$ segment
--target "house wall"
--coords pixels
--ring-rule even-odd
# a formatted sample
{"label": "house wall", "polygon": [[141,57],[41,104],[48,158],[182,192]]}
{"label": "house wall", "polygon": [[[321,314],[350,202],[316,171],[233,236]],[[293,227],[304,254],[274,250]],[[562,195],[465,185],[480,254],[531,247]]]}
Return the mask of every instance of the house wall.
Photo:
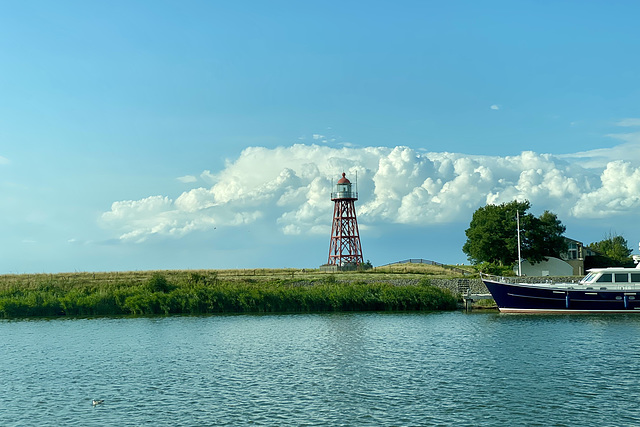
{"label": "house wall", "polygon": [[579,276],[583,276],[587,273],[585,273],[584,264],[584,259],[576,259],[572,260],[567,260],[566,262],[572,266],[573,270],[573,275]]}
{"label": "house wall", "polygon": [[[544,261],[535,264],[531,264],[525,260],[522,261],[522,274],[528,276],[569,276],[574,275],[574,267],[570,264],[558,258],[548,257],[548,261]],[[517,275],[518,267],[517,264],[514,268],[514,271]]]}

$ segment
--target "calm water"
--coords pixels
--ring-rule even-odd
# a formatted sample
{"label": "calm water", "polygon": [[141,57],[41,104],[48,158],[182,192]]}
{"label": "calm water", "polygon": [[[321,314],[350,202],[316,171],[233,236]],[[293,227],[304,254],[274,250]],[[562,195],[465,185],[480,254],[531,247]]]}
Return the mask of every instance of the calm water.
{"label": "calm water", "polygon": [[[491,313],[467,314],[456,312],[431,314],[351,314],[235,316],[0,321],[0,425],[77,426],[124,425],[326,425],[371,426],[464,425],[640,425],[640,316],[526,316]],[[105,399],[105,404],[93,407],[91,399]]]}

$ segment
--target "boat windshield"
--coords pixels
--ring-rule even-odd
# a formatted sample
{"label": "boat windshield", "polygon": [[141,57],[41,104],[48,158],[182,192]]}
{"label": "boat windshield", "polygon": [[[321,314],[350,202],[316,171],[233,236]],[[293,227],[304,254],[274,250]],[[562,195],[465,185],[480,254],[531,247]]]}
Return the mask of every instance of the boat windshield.
{"label": "boat windshield", "polygon": [[589,273],[588,275],[584,277],[581,281],[583,283],[588,283],[594,281],[597,275],[596,273]]}

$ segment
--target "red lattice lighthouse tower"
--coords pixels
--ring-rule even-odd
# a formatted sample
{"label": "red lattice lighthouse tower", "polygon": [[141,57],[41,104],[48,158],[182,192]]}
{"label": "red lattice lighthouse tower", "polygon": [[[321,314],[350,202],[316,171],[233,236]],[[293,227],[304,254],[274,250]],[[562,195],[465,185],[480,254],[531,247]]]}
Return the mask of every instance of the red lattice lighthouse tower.
{"label": "red lattice lighthouse tower", "polygon": [[334,211],[329,253],[328,264],[337,266],[356,265],[363,264],[363,258],[354,202],[358,200],[357,185],[356,181],[356,191],[353,191],[351,182],[346,177],[344,172],[341,177],[336,186],[336,192],[331,192],[331,200],[334,201]]}

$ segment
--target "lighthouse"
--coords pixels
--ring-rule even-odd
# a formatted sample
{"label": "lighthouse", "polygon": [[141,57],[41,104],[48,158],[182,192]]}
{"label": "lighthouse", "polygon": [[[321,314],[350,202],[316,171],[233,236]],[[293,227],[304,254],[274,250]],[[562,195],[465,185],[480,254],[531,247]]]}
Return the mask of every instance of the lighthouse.
{"label": "lighthouse", "polygon": [[357,183],[355,192],[352,188],[352,183],[348,180],[343,172],[341,177],[336,186],[336,191],[331,193],[331,199],[334,203],[334,211],[329,253],[328,264],[337,266],[338,268],[346,266],[355,266],[363,264],[363,259],[355,208],[355,201],[358,200]]}

